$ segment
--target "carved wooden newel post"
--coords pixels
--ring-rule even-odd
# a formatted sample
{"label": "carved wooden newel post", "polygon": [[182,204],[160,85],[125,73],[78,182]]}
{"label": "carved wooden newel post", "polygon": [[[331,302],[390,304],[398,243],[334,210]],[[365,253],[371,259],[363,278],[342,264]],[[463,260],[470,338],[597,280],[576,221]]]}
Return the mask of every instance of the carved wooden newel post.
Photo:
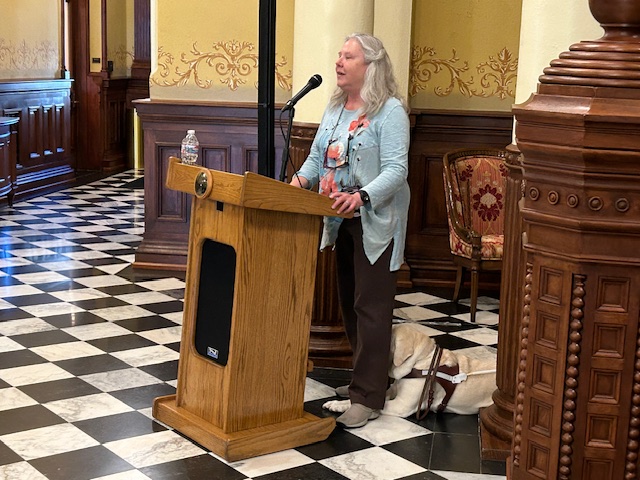
{"label": "carved wooden newel post", "polygon": [[516,383],[514,434],[509,476],[514,479],[638,479],[638,457],[640,434],[640,340],[639,321],[640,287],[640,0],[589,0],[590,10],[606,31],[602,39],[577,43],[544,70],[537,93],[526,103],[515,107],[517,145],[523,156],[525,200],[523,211],[525,264],[519,362]]}
{"label": "carved wooden newel post", "polygon": [[519,345],[522,304],[522,285],[523,272],[522,249],[522,220],[520,211],[522,195],[522,157],[515,147],[511,145],[507,149],[506,164],[509,170],[505,203],[504,251],[500,293],[499,334],[496,381],[497,387],[492,396],[494,404],[480,411],[480,422],[482,454],[483,459],[505,460],[509,453],[513,437],[513,425],[516,388],[516,371],[518,367],[520,350]]}

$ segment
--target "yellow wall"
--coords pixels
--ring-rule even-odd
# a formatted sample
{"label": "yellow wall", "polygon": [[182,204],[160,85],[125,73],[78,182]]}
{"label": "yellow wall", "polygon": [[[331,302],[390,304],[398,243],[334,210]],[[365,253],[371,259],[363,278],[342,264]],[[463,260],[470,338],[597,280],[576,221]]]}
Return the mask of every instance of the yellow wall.
{"label": "yellow wall", "polygon": [[[414,0],[412,17],[408,15],[406,28],[413,32],[409,79],[409,100],[412,108],[462,110],[510,111],[515,95],[522,0]],[[238,2],[185,0],[181,2],[170,0],[156,0],[156,50],[152,50],[151,98],[160,99],[253,102],[257,99],[257,76],[258,0],[246,0]],[[276,101],[285,101],[291,96],[295,0],[278,0],[277,5],[277,76]]]}
{"label": "yellow wall", "polygon": [[[258,59],[258,0],[227,1],[169,0],[156,0],[154,4],[156,21],[156,51],[152,50],[152,72],[150,80],[151,97],[157,99],[172,99],[202,101],[215,101],[253,102],[257,101]],[[293,47],[293,26],[294,0],[279,0],[277,4],[276,65],[276,101],[285,101],[290,97]]]}
{"label": "yellow wall", "polygon": [[[131,68],[134,58],[134,0],[108,0],[107,5],[107,16],[106,20],[107,32],[107,61],[113,61],[112,77],[125,77],[130,76]],[[102,29],[101,0],[90,0],[89,6],[90,26],[90,57],[100,59],[99,63],[90,63],[90,72],[99,72],[102,68]]]}
{"label": "yellow wall", "polygon": [[[426,109],[510,111],[515,98],[522,0],[414,0],[412,17],[407,19],[407,27],[412,33],[411,61],[408,76],[409,101],[413,108]],[[258,63],[258,16],[259,0],[240,0],[232,2],[224,0],[153,0],[151,98],[190,101],[255,102],[257,98]],[[56,78],[59,67],[59,2],[52,0],[21,0],[17,9],[15,0],[0,0],[0,11],[4,12],[0,35],[0,78]],[[133,0],[108,0],[108,59],[114,62],[113,76],[129,76],[133,54]],[[276,75],[276,101],[285,102],[292,94],[295,0],[277,0]],[[100,0],[91,0],[91,57],[101,58],[100,31]],[[91,64],[93,71],[100,71],[101,64]]]}
{"label": "yellow wall", "polygon": [[16,79],[55,78],[59,76],[60,62],[60,2],[51,0],[0,0],[1,23],[0,32],[0,79]]}
{"label": "yellow wall", "polygon": [[112,77],[126,77],[131,75],[131,67],[134,57],[134,17],[133,0],[109,0],[107,4],[107,47],[108,59],[114,63]]}
{"label": "yellow wall", "polygon": [[493,111],[510,111],[515,98],[516,76],[518,57],[521,10],[522,0],[416,0],[414,4],[413,29],[413,45],[409,88],[411,107],[418,108]]}
{"label": "yellow wall", "polygon": [[[102,29],[101,6],[101,0],[89,0],[89,18],[90,58],[90,72],[97,72],[101,71],[102,65]],[[98,63],[94,63],[94,59],[98,59]]]}

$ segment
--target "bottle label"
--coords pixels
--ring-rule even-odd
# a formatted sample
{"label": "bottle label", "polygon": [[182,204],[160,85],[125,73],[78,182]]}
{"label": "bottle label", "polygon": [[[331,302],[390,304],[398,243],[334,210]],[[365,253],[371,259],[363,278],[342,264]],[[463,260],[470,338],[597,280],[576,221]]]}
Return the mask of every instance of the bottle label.
{"label": "bottle label", "polygon": [[196,144],[183,143],[181,149],[181,158],[183,163],[188,164],[194,164],[197,162],[198,154],[198,145]]}

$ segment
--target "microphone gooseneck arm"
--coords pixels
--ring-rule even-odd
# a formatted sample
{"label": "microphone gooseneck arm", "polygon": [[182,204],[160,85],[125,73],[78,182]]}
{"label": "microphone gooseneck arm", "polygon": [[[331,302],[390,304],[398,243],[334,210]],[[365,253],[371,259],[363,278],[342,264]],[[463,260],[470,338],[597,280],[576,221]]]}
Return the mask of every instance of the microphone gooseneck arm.
{"label": "microphone gooseneck arm", "polygon": [[[281,116],[285,111],[289,111],[288,124],[286,135],[283,133],[285,140],[285,144],[282,156],[281,164],[280,181],[285,181],[287,167],[290,160],[290,155],[289,150],[292,124],[295,111],[294,107],[299,100],[312,90],[318,87],[322,82],[322,77],[318,74],[314,74],[309,80],[306,85],[287,102],[280,112]],[[282,129],[282,122],[279,123]]]}

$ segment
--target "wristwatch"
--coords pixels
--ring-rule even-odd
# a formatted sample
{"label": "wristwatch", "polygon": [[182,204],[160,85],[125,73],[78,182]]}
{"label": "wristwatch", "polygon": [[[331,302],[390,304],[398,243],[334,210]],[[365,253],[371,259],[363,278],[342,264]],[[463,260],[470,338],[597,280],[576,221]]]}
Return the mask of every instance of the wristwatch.
{"label": "wristwatch", "polygon": [[368,205],[370,203],[370,199],[368,193],[364,190],[361,189],[357,192],[359,192],[361,199],[364,205]]}

